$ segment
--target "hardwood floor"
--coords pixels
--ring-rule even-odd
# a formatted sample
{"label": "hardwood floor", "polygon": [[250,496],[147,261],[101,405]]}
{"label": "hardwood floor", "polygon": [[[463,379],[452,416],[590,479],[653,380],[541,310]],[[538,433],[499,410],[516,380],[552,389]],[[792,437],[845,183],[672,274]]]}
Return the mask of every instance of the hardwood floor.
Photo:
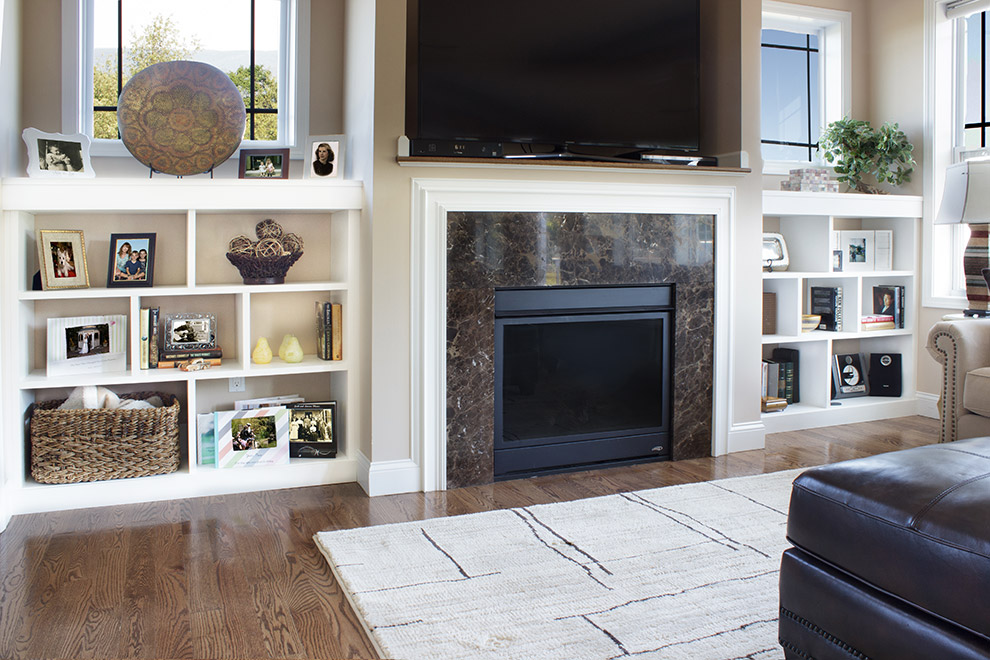
{"label": "hardwood floor", "polygon": [[0,658],[369,658],[376,657],[345,597],[311,538],[315,532],[570,500],[633,490],[812,466],[931,443],[937,438],[937,419],[907,418],[769,435],[766,449],[724,456],[529,479],[427,494],[421,493],[368,498],[356,484],[306,488],[31,515],[15,517],[0,538]]}

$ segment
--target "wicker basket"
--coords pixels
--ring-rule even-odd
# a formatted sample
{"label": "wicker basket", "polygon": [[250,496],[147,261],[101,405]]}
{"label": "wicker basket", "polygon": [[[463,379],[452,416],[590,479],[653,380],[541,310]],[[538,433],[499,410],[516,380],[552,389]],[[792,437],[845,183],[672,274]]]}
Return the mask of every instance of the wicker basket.
{"label": "wicker basket", "polygon": [[289,269],[302,255],[301,250],[288,254],[271,257],[261,257],[231,252],[226,253],[226,257],[238,270],[245,284],[280,284],[284,282],[285,275]]}
{"label": "wicker basket", "polygon": [[31,413],[30,426],[31,474],[36,481],[49,484],[61,484],[165,474],[176,471],[179,466],[179,441],[178,437],[179,403],[175,396],[154,392],[138,392],[122,395],[122,398],[143,399],[159,396],[165,404],[161,408],[128,410],[91,409],[57,410],[62,400],[43,402],[35,405]]}

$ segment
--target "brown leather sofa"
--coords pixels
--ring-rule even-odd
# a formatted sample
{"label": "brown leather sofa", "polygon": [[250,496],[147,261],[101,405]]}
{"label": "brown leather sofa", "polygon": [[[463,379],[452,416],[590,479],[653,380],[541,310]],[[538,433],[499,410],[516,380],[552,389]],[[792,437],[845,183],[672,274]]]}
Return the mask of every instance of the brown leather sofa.
{"label": "brown leather sofa", "polygon": [[868,658],[905,660],[990,659],[990,438],[983,437],[904,450],[810,469],[794,480],[786,533],[793,546],[784,553],[781,564],[779,638],[787,660]]}
{"label": "brown leather sofa", "polygon": [[937,322],[929,332],[926,349],[944,367],[940,401],[940,415],[942,426],[939,441],[946,442],[975,437],[990,436],[990,319],[967,319]]}

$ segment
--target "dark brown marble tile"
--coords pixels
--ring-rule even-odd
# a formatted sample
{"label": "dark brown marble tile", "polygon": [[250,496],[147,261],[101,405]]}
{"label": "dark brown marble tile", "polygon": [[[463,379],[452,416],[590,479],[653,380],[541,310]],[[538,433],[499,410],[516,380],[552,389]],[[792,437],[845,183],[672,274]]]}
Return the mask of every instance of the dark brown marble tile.
{"label": "dark brown marble tile", "polygon": [[675,317],[672,452],[674,460],[710,455],[712,425],[714,338],[714,216],[699,215],[457,212],[447,214],[447,430],[448,488],[482,484],[493,481],[494,314],[493,305],[495,287],[642,284],[675,284]]}

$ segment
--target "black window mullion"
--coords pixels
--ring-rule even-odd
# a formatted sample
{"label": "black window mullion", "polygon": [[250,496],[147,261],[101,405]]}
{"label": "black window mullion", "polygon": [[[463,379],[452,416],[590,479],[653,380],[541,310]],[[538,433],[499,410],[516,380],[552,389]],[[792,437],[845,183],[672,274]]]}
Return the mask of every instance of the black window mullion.
{"label": "black window mullion", "polygon": [[251,0],[250,19],[250,34],[249,67],[249,139],[254,139],[255,135],[256,104],[255,93],[255,33],[256,25],[255,0]]}
{"label": "black window mullion", "polygon": [[806,35],[807,50],[806,55],[806,82],[807,118],[807,134],[809,146],[808,149],[808,157],[809,163],[812,159],[811,132],[811,69],[810,60],[811,56],[810,35]]}
{"label": "black window mullion", "polygon": [[986,106],[987,101],[986,94],[986,75],[987,63],[986,40],[986,12],[982,12],[981,15],[981,111],[981,125],[980,129],[981,143],[981,147],[986,147],[986,129],[987,125]]}

